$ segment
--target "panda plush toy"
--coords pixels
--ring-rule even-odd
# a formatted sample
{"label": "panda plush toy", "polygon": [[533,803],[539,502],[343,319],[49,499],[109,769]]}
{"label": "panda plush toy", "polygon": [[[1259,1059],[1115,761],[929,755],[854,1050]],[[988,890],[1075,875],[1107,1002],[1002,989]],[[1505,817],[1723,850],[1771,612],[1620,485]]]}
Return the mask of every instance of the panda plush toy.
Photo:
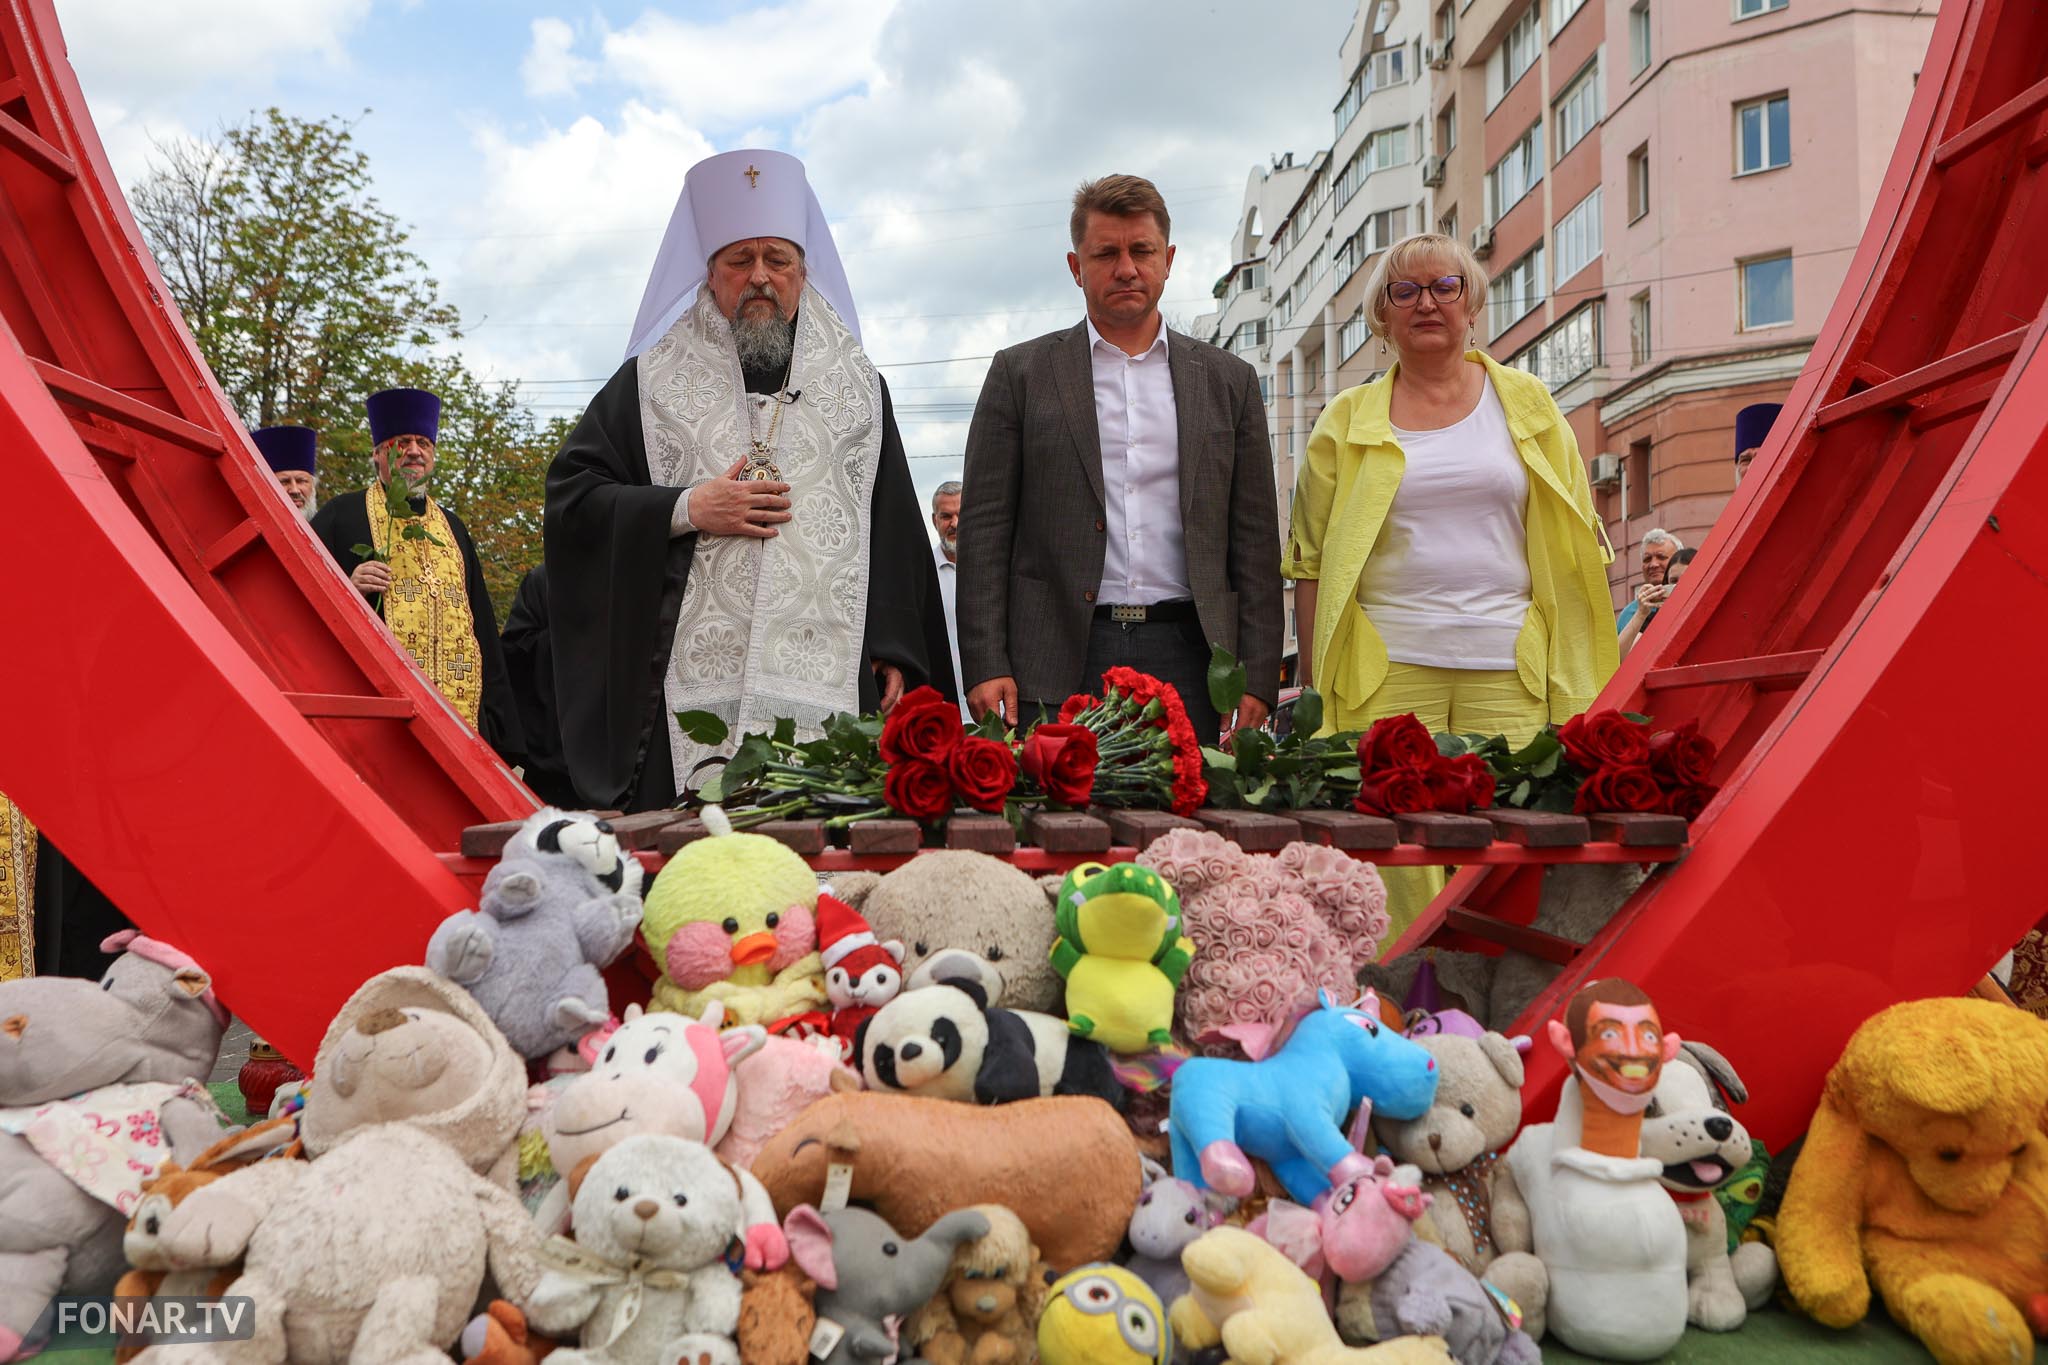
{"label": "panda plush toy", "polygon": [[1109,1056],[1101,1045],[1071,1033],[1065,1021],[1046,1014],[989,1007],[987,988],[974,972],[962,972],[901,993],[860,1026],[853,1052],[869,1089],[986,1104],[1052,1095],[1090,1095],[1121,1108],[1125,1091],[1112,1072]]}

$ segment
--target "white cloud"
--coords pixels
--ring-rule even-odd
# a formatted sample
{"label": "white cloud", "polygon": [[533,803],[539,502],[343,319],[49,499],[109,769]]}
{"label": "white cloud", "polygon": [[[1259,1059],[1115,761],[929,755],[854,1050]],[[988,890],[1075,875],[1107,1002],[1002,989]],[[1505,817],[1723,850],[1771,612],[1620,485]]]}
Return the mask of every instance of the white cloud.
{"label": "white cloud", "polygon": [[521,65],[522,84],[527,95],[539,98],[574,94],[576,88],[591,81],[597,75],[597,64],[574,54],[575,33],[567,22],[556,18],[541,18],[531,22],[532,45]]}
{"label": "white cloud", "polygon": [[251,71],[288,70],[292,60],[310,57],[338,66],[346,63],[345,39],[370,14],[369,0],[148,0],[56,0],[72,61],[90,78],[88,89],[103,83],[111,95],[139,106]]}

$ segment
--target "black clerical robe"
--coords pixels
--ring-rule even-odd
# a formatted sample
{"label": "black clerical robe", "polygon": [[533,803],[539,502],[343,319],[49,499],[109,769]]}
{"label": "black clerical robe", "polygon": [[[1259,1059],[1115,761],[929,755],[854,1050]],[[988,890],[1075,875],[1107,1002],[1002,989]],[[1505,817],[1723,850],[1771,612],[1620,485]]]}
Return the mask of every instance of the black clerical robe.
{"label": "black clerical robe", "polygon": [[[636,362],[629,359],[600,391],[551,465],[546,484],[545,555],[560,732],[570,779],[582,805],[633,811],[663,808],[677,800],[664,698],[677,616],[696,541],[695,534],[670,537],[672,511],[682,489],[652,485],[641,423]],[[938,581],[888,389],[882,384],[882,444],[870,508],[870,562],[865,629],[865,654],[901,669],[907,690],[926,684],[953,698],[955,690]],[[858,704],[864,714],[879,707],[879,688],[870,670],[861,669]],[[776,392],[785,376],[746,370],[748,392]]]}
{"label": "black clerical robe", "polygon": [[500,639],[509,680],[518,711],[524,747],[523,780],[543,801],[556,806],[574,806],[576,802],[563,759],[553,672],[553,654],[547,607],[547,579],[545,566],[535,566],[521,578]]}
{"label": "black clerical robe", "polygon": [[[464,584],[481,663],[482,681],[477,728],[483,739],[508,763],[519,764],[524,754],[517,707],[511,690],[497,628],[497,620],[471,536],[455,512],[444,505],[440,508],[460,549],[464,568]],[[345,574],[351,573],[363,560],[351,547],[372,542],[365,490],[353,490],[326,501],[314,515],[310,526]],[[425,510],[424,496],[413,499],[416,510]]]}

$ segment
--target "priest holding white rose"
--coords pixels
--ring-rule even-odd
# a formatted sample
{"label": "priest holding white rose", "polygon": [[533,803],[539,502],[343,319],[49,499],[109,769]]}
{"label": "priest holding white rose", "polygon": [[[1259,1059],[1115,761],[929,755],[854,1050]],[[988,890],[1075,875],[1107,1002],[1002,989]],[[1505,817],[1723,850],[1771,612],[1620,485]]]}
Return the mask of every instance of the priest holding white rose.
{"label": "priest holding white rose", "polygon": [[[857,316],[829,228],[798,159],[772,150],[741,150],[704,159],[688,172],[636,321],[627,360],[592,403],[549,469],[544,544],[564,759],[578,798],[592,807],[642,811],[671,805],[703,763],[787,716],[809,737],[835,712],[888,710],[907,690],[929,683],[951,697],[954,685],[938,584],[886,385],[860,347]],[[708,711],[728,727],[723,744],[700,743],[677,725],[677,711]]]}

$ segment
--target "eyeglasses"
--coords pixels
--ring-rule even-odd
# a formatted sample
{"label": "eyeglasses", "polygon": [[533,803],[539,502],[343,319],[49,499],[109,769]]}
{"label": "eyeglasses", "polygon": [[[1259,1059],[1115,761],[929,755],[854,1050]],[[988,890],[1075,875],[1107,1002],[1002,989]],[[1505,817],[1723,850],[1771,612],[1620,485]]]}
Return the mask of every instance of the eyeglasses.
{"label": "eyeglasses", "polygon": [[[1459,300],[1465,292],[1465,281],[1462,275],[1453,274],[1441,277],[1426,286],[1427,290],[1438,304],[1444,305]],[[1424,291],[1425,286],[1407,280],[1397,280],[1389,283],[1385,290],[1387,299],[1396,307],[1410,308],[1416,305]]]}

